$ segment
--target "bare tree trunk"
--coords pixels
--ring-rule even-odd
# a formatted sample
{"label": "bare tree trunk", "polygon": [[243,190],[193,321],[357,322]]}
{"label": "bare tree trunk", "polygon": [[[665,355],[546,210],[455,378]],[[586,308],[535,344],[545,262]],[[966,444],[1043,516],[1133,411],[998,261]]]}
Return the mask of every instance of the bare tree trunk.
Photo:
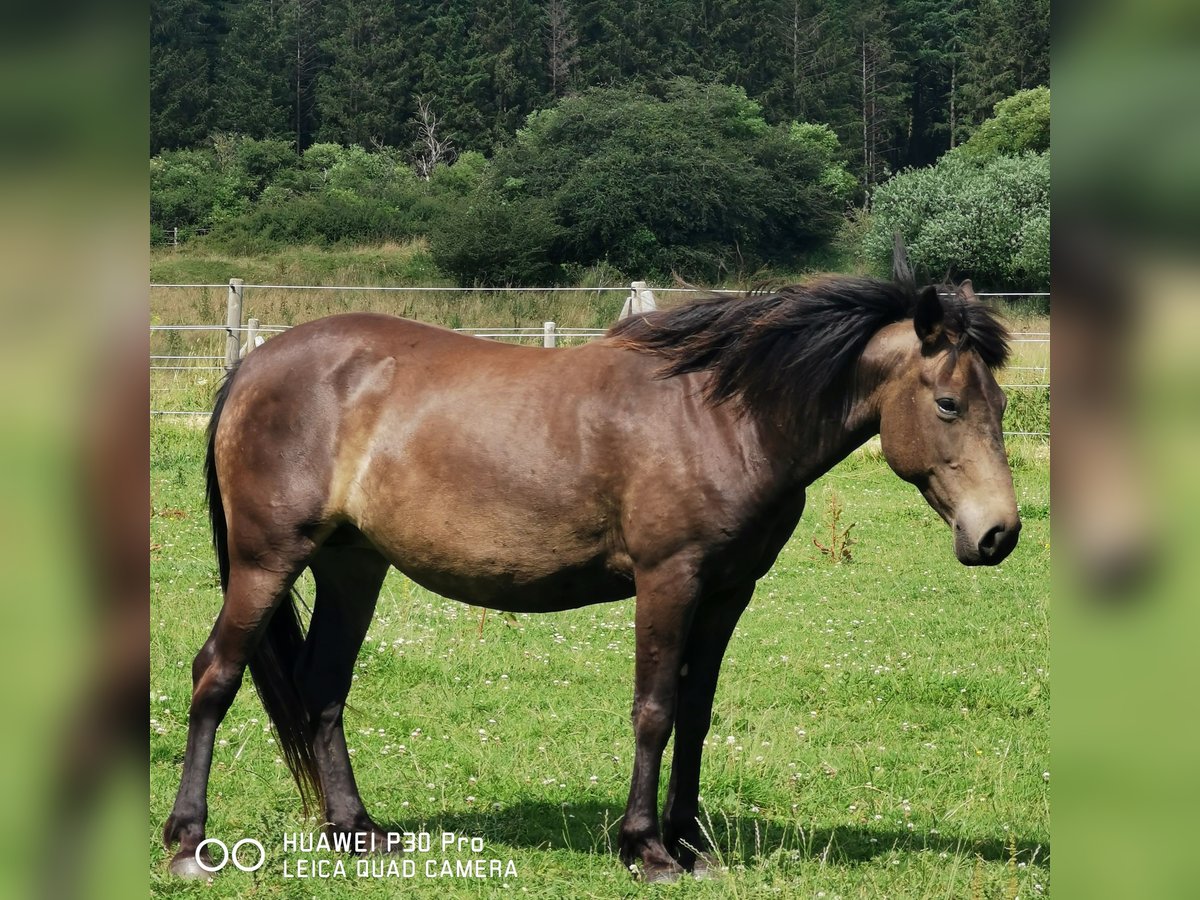
{"label": "bare tree trunk", "polygon": [[799,71],[800,39],[800,0],[793,0],[792,35],[792,90],[793,106],[792,113],[794,117],[799,115]]}
{"label": "bare tree trunk", "polygon": [[296,103],[295,113],[296,147],[298,153],[302,150],[306,112],[310,110],[308,96],[317,62],[312,33],[312,22],[315,17],[314,0],[293,0],[293,10],[295,34],[295,85]]}
{"label": "bare tree trunk", "polygon": [[955,104],[956,96],[956,87],[957,59],[952,57],[952,65],[951,80],[949,100],[949,119],[950,137],[949,146],[953,150],[956,145],[956,108]]}
{"label": "bare tree trunk", "polygon": [[862,49],[861,66],[862,133],[863,145],[863,183],[865,196],[864,205],[869,204],[870,171],[868,125],[867,88],[867,53],[866,32],[864,27],[862,31],[861,45]]}
{"label": "bare tree trunk", "polygon": [[565,88],[572,68],[579,58],[573,51],[578,41],[571,30],[570,16],[565,0],[549,0],[547,11],[547,32],[548,66],[551,79],[552,95],[558,97]]}
{"label": "bare tree trunk", "polygon": [[439,164],[449,162],[453,159],[454,153],[451,140],[438,137],[439,121],[429,101],[422,97],[417,97],[417,114],[414,121],[418,124],[418,153],[416,163],[417,174],[427,182],[431,177],[433,172]]}

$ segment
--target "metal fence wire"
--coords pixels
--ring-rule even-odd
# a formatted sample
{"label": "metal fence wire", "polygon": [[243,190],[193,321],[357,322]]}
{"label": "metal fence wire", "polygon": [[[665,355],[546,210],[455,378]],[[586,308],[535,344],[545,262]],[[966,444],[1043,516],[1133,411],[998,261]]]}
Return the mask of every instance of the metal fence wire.
{"label": "metal fence wire", "polygon": [[[704,291],[686,288],[649,288],[641,281],[626,287],[508,287],[496,288],[421,286],[417,287],[248,284],[234,278],[227,284],[151,283],[153,289],[216,289],[229,291],[226,324],[150,324],[153,350],[149,358],[151,377],[151,416],[208,416],[214,387],[233,360],[241,358],[270,337],[292,327],[284,324],[261,324],[255,319],[242,323],[242,298],[246,289],[345,292],[477,293],[575,293],[592,294],[628,292],[632,299],[649,297],[650,304],[658,293],[741,293],[737,291]],[[604,336],[604,328],[561,327],[548,321],[540,327],[468,326],[453,330],[483,339],[519,343],[531,343],[549,347],[573,345]],[[1011,345],[1031,345],[1016,352],[1021,357],[1042,355],[1037,345],[1044,345],[1046,364],[1036,365],[1023,358],[1001,372],[1001,386],[1008,391],[1049,391],[1049,331],[1022,331],[1011,334]],[[1048,293],[1002,293],[980,292],[977,296],[1003,298],[1048,298]],[[1049,438],[1049,431],[1004,431],[1005,436]],[[169,403],[156,404],[156,398]]]}

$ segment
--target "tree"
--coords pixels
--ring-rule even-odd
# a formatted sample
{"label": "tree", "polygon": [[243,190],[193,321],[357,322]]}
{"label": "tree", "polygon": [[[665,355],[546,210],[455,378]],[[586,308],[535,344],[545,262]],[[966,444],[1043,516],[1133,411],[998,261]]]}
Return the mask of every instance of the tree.
{"label": "tree", "polygon": [[[468,4],[469,57],[465,81],[457,90],[431,89],[428,93],[442,102],[451,102],[451,98],[467,100],[478,112],[484,131],[480,136],[487,146],[494,146],[516,130],[529,112],[549,101],[549,83],[544,63],[544,51],[541,40],[544,12],[540,5],[529,0],[497,0],[497,2]],[[461,35],[451,37],[452,42],[461,42]]]}
{"label": "tree", "polygon": [[289,48],[290,18],[285,0],[232,0],[224,6],[227,31],[220,44],[219,59],[212,88],[212,129],[266,139],[287,137],[293,133],[291,114],[294,104]]}
{"label": "tree", "polygon": [[1050,178],[1049,152],[996,157],[983,164],[957,151],[946,155],[934,166],[903,172],[877,188],[873,197],[871,225],[864,240],[864,253],[882,275],[890,264],[892,239],[895,230],[902,234],[915,267],[925,279],[939,279],[947,272],[974,279],[978,288],[1046,290],[1049,285],[1049,200]]}
{"label": "tree", "polygon": [[580,61],[576,49],[577,39],[574,33],[568,9],[565,0],[549,0],[547,7],[546,35],[547,49],[547,66],[551,84],[551,95],[557,99],[565,90],[573,68]]}
{"label": "tree", "polygon": [[414,76],[414,95],[437,99],[440,122],[446,136],[461,148],[491,149],[496,139],[496,132],[485,108],[489,77],[481,37],[474,25],[474,4],[465,0],[449,0],[439,6],[437,15],[429,15],[428,11],[417,5],[407,6],[401,14]]}
{"label": "tree", "polygon": [[898,49],[910,66],[910,125],[902,159],[909,165],[924,165],[932,162],[958,142],[964,131],[960,118],[960,101],[962,72],[974,26],[975,4],[972,0],[906,0],[898,6],[901,30],[898,39]]}
{"label": "tree", "polygon": [[460,149],[493,152],[515,132],[531,112],[572,91],[593,87],[636,86],[652,89],[680,76],[739,86],[761,105],[764,121],[779,126],[794,120],[828,123],[864,186],[908,165],[925,164],[966,137],[1004,96],[1049,82],[1049,1],[1045,0],[503,0],[487,4],[472,0],[217,0],[154,0],[151,11],[151,149],[201,145],[214,129],[276,139],[290,133],[300,152],[315,140],[407,147],[412,137],[407,125],[418,96],[434,99],[444,134]]}
{"label": "tree", "polygon": [[290,76],[294,109],[293,123],[297,150],[301,151],[309,145],[318,127],[317,110],[315,96],[315,80],[321,65],[320,42],[324,30],[319,0],[290,0],[287,9],[289,53],[295,51],[291,59]]}
{"label": "tree", "polygon": [[220,25],[210,5],[194,0],[156,0],[151,8],[150,134],[152,155],[163,149],[199,146],[212,130],[215,110],[212,101],[213,68]]}
{"label": "tree", "polygon": [[316,78],[315,101],[320,123],[317,133],[320,140],[363,145],[400,145],[405,124],[398,112],[407,105],[409,88],[403,48],[400,43],[393,0],[343,0],[328,20],[330,32],[321,43],[323,54],[330,61]]}
{"label": "tree", "polygon": [[970,125],[979,124],[990,115],[997,102],[1021,90],[1049,84],[1049,64],[1050,0],[982,0],[976,14],[963,72],[962,93],[965,117]]}
{"label": "tree", "polygon": [[890,174],[889,160],[898,142],[906,112],[907,88],[903,63],[899,61],[892,45],[893,26],[887,7],[867,0],[853,11],[852,23],[856,33],[860,69],[858,83],[861,98],[862,158],[861,178],[864,191],[869,193],[873,185]]}

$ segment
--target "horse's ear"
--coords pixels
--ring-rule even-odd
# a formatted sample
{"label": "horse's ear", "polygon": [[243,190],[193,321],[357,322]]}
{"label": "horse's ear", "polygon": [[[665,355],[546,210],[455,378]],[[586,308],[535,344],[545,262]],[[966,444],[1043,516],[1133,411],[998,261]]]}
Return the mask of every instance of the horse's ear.
{"label": "horse's ear", "polygon": [[958,285],[957,290],[961,296],[968,300],[974,300],[978,298],[973,288],[973,285],[970,279],[966,279]]}
{"label": "horse's ear", "polygon": [[921,290],[917,298],[913,317],[915,330],[919,338],[925,346],[930,346],[937,342],[943,331],[945,314],[941,299],[936,287],[930,285]]}
{"label": "horse's ear", "polygon": [[896,229],[893,236],[893,265],[892,280],[898,283],[908,285],[915,285],[915,275],[900,231]]}

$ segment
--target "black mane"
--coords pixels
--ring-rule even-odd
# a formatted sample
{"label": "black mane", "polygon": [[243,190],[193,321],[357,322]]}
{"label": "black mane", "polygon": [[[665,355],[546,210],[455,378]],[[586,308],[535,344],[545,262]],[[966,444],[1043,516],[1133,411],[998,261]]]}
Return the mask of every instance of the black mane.
{"label": "black mane", "polygon": [[[715,405],[738,397],[748,411],[766,414],[781,422],[849,401],[849,378],[868,341],[881,327],[913,316],[920,289],[913,286],[867,278],[829,277],[763,294],[732,298],[717,296],[625,319],[610,328],[607,339],[619,346],[663,357],[662,378],[701,370],[712,373],[704,394]],[[1007,331],[992,310],[975,299],[966,299],[949,286],[939,287],[946,331],[956,337],[956,352],[975,351],[992,370],[1004,365],[1008,357]]]}

